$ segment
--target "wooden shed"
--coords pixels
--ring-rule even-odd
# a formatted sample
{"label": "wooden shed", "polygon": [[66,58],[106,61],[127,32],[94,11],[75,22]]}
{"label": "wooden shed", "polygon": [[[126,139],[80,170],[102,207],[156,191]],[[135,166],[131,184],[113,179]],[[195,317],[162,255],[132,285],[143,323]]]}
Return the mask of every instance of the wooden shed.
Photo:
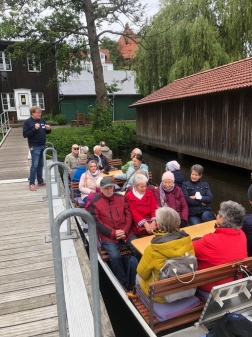
{"label": "wooden shed", "polygon": [[136,108],[137,132],[137,138],[140,142],[165,149],[243,168],[251,169],[252,142],[252,57],[176,80],[170,84],[138,101],[130,106]]}

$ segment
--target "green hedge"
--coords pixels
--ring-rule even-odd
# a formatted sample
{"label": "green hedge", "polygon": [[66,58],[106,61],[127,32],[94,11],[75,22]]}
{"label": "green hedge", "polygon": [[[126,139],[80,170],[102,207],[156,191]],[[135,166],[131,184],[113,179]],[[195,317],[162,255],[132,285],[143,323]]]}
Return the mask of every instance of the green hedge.
{"label": "green hedge", "polygon": [[[59,160],[63,160],[67,154],[71,152],[71,148],[74,143],[84,146],[84,145],[88,146],[91,153],[93,152],[93,147],[101,141],[105,141],[107,146],[108,146],[112,149],[114,158],[123,152],[138,146],[136,139],[136,123],[117,123],[112,125],[112,127],[105,131],[97,130],[92,132],[91,127],[75,127],[53,128],[51,134],[47,136],[47,141],[53,143],[58,155]],[[144,147],[141,145],[141,149]]]}

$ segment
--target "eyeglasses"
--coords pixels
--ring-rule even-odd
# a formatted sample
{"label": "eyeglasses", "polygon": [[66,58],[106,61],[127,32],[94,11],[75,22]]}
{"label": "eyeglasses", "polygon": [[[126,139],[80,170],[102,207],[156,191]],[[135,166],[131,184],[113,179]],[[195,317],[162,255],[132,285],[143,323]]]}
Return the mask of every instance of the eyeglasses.
{"label": "eyeglasses", "polygon": [[78,148],[73,148],[73,150],[79,150],[79,146]]}

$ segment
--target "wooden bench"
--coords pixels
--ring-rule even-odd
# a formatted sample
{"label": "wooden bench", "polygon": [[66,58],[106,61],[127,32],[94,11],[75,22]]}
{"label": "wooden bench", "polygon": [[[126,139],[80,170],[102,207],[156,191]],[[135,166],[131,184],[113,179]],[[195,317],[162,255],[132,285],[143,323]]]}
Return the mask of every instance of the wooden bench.
{"label": "wooden bench", "polygon": [[[114,179],[114,183],[119,185],[123,185],[125,182],[125,180],[118,179]],[[147,172],[149,173],[149,182],[153,181],[152,180],[152,172],[151,171]]]}
{"label": "wooden bench", "polygon": [[79,182],[77,181],[71,181],[69,184],[70,193],[70,197],[75,207],[79,208],[83,208],[84,206],[84,204],[78,202],[78,197],[80,197],[79,193]]}
{"label": "wooden bench", "polygon": [[[98,251],[101,257],[104,262],[108,262],[109,260],[109,255],[107,251],[101,248],[98,248]],[[123,257],[127,255],[128,254],[132,254],[132,251],[124,246],[123,245],[120,249],[121,253],[122,258]]]}
{"label": "wooden bench", "polygon": [[76,118],[75,120],[71,120],[70,123],[71,123],[71,127],[76,126],[85,126],[85,113],[78,113],[76,114]]}
{"label": "wooden bench", "polygon": [[[203,308],[205,304],[201,299],[200,305],[178,316],[168,320],[160,322],[154,317],[153,312],[154,298],[178,292],[184,290],[200,286],[231,277],[235,280],[238,276],[243,274],[239,266],[246,266],[247,270],[252,271],[252,257],[245,259],[202,270],[195,272],[195,278],[191,283],[185,284],[178,281],[176,277],[171,278],[150,283],[149,286],[150,309],[148,310],[144,304],[137,298],[133,298],[132,301],[137,309],[155,333],[178,326],[183,324],[197,321],[200,317]],[[192,273],[191,273],[180,276],[181,281],[189,281],[192,277]]]}
{"label": "wooden bench", "polygon": [[122,164],[122,160],[119,158],[114,158],[116,159],[107,160],[108,163],[110,167],[112,166],[118,168],[116,169],[121,169]]}

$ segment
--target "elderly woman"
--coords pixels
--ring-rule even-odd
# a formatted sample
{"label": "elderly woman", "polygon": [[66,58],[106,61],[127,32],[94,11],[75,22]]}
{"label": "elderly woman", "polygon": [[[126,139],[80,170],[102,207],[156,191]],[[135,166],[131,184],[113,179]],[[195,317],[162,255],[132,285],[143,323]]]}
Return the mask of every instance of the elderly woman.
{"label": "elderly woman", "polygon": [[181,172],[180,171],[180,165],[177,161],[173,160],[166,163],[166,171],[169,171],[173,173],[175,178],[175,184],[181,188],[183,183],[185,180],[184,174]]}
{"label": "elderly woman", "polygon": [[[216,218],[216,232],[208,234],[197,240],[193,241],[195,253],[198,261],[198,268],[199,270],[242,259],[247,257],[247,250],[246,237],[244,233],[241,229],[245,214],[245,209],[239,204],[230,200],[221,203],[219,211]],[[224,280],[218,281],[201,287],[200,289],[205,291],[210,292],[213,286],[233,281],[234,280],[229,278]]]}
{"label": "elderly woman", "polygon": [[146,176],[142,174],[135,174],[133,181],[133,186],[132,190],[128,192],[125,196],[128,201],[130,209],[133,219],[133,231],[136,235],[141,236],[145,236],[151,234],[154,229],[156,229],[156,218],[155,213],[158,207],[154,196],[153,192],[147,189],[147,184],[148,180]]}
{"label": "elderly woman", "polygon": [[126,189],[133,184],[133,182],[134,174],[135,174],[137,170],[142,170],[146,172],[148,178],[148,167],[147,165],[143,163],[142,155],[138,154],[134,155],[134,156],[132,160],[133,161],[132,165],[131,163],[125,174],[118,174],[113,177],[116,179],[125,180],[126,184]]}
{"label": "elderly woman", "polygon": [[[158,236],[153,238],[150,245],[146,248],[137,268],[137,277],[136,282],[140,284],[141,288],[146,295],[149,296],[148,287],[149,283],[159,279],[159,271],[163,266],[166,259],[183,256],[187,252],[194,255],[193,243],[190,236],[186,232],[179,230],[180,222],[180,216],[175,210],[169,207],[161,207],[156,212],[156,218],[157,226],[163,231],[169,233],[162,236]],[[155,298],[155,301],[160,302],[165,302],[164,298]]]}
{"label": "elderly woman", "polygon": [[103,177],[99,169],[98,163],[94,160],[92,160],[88,162],[87,167],[87,172],[83,173],[80,179],[79,185],[79,189],[81,192],[81,196],[82,200],[86,203],[89,195],[91,193],[96,193],[96,182],[99,177]]}
{"label": "elderly woman", "polygon": [[175,178],[173,173],[169,171],[168,171],[164,173],[162,177],[162,181],[160,185],[155,191],[158,201],[158,206],[161,207],[167,206],[172,208],[177,211],[179,215],[181,220],[180,225],[181,228],[187,226],[188,220],[188,206],[181,188],[175,185]]}
{"label": "elderly woman", "polygon": [[209,221],[214,220],[215,217],[209,205],[211,203],[213,198],[209,185],[201,180],[204,169],[201,165],[196,164],[191,167],[191,171],[190,180],[183,183],[182,188],[186,201],[189,207],[189,221],[190,225],[193,225]]}

